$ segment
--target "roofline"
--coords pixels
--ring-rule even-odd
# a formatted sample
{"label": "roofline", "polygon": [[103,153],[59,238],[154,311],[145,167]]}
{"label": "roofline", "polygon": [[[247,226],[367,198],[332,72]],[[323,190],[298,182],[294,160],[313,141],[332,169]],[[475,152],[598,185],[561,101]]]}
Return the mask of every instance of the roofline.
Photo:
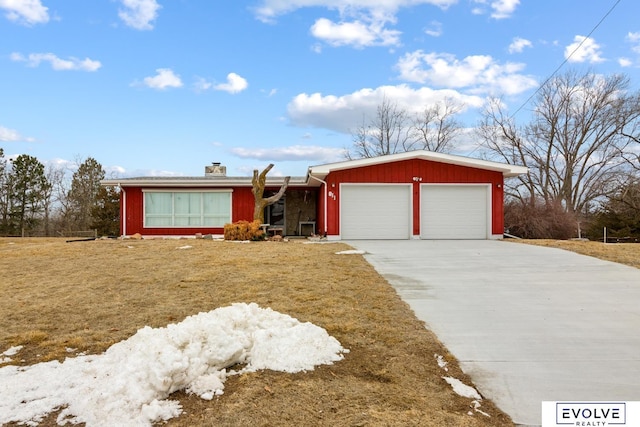
{"label": "roofline", "polygon": [[[289,185],[293,187],[297,186],[318,187],[322,181],[330,172],[413,159],[419,159],[467,167],[498,172],[502,173],[504,177],[513,177],[528,173],[527,167],[496,162],[449,154],[421,150],[413,151],[347,161],[311,166],[308,169],[306,177],[291,177]],[[252,187],[252,177],[219,177],[147,177],[112,179],[103,180],[99,183],[103,186],[136,187],[176,187],[180,188],[221,187]],[[281,186],[284,182],[284,177],[267,177],[266,186]]]}
{"label": "roofline", "polygon": [[[180,177],[140,177],[136,178],[108,179],[99,181],[102,186],[137,187],[164,187],[193,188],[208,187],[206,188],[218,187],[222,188],[229,187],[252,187],[252,177],[208,178]],[[303,185],[308,186],[307,178],[303,177],[292,177],[288,186],[293,187]],[[275,177],[266,179],[266,186],[281,186],[284,182],[284,177]]]}
{"label": "roofline", "polygon": [[313,166],[309,167],[308,174],[319,178],[325,178],[330,172],[374,165],[391,162],[414,159],[420,159],[433,161],[455,165],[500,172],[506,177],[514,177],[519,175],[528,173],[528,167],[507,164],[461,156],[428,151],[423,150],[412,151],[360,159]]}

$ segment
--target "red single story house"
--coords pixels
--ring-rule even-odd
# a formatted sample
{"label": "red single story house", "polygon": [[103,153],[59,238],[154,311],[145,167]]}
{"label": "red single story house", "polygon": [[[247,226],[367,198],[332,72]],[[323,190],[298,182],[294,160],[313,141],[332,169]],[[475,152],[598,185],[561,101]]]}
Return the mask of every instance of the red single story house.
{"label": "red single story house", "polygon": [[[503,179],[527,173],[527,168],[465,157],[426,151],[408,152],[309,167],[305,177],[292,177],[284,197],[277,203],[266,208],[265,221],[289,236],[323,235],[331,240],[366,239],[498,239],[503,237]],[[224,224],[241,220],[252,220],[254,204],[251,177],[227,177],[225,166],[216,163],[206,168],[203,177],[151,177],[112,179],[101,181],[103,186],[118,186],[121,190],[121,235],[139,234],[145,236],[192,236],[196,233],[222,235]],[[267,177],[266,197],[268,191],[277,192],[284,180],[280,177]]]}

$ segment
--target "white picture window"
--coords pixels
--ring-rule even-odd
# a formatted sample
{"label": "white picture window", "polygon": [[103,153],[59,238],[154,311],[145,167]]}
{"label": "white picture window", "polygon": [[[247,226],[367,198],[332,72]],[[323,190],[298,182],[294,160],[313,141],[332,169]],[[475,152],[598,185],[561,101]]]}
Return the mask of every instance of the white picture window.
{"label": "white picture window", "polygon": [[175,192],[157,191],[145,191],[144,196],[144,219],[145,227],[155,228],[162,227],[222,227],[227,223],[231,223],[231,192],[227,191],[192,192],[184,191]]}

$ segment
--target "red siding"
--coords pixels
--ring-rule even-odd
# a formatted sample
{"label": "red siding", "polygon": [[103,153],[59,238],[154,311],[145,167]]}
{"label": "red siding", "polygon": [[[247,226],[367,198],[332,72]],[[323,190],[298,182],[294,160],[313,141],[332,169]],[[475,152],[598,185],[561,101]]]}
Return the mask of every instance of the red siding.
{"label": "red siding", "polygon": [[[146,228],[143,226],[144,222],[143,207],[143,192],[141,187],[125,187],[126,200],[126,204],[121,203],[121,210],[126,205],[126,215],[121,215],[121,218],[126,218],[126,229],[121,229],[123,234],[131,235],[137,233],[144,235],[193,235],[197,233],[208,234],[223,234],[224,230],[222,227],[200,227],[178,228],[173,227],[169,228]],[[247,220],[253,220],[254,198],[250,188],[240,187],[233,189],[232,196],[232,221]],[[203,188],[194,188],[193,191],[201,191]],[[164,188],[168,191],[175,190],[175,188]],[[164,190],[161,188],[154,188],[154,190]],[[179,188],[182,190],[190,190],[187,188]]]}
{"label": "red siding", "polygon": [[325,186],[323,183],[318,193],[318,201],[316,206],[317,212],[317,233],[321,235],[325,235],[325,231],[327,231],[325,227],[325,198],[326,194],[325,190]]}
{"label": "red siding", "polygon": [[[317,193],[317,232],[322,234],[326,231],[328,235],[339,235],[339,219],[340,183],[393,183],[412,184],[413,207],[413,235],[420,235],[420,185],[428,183],[457,183],[462,184],[475,183],[491,185],[492,234],[500,236],[503,232],[503,178],[502,173],[462,166],[453,165],[418,159],[411,159],[401,161],[331,172],[325,179],[327,183],[326,193],[323,183]],[[121,232],[128,235],[139,233],[143,235],[192,235],[196,233],[210,234],[222,234],[224,228],[143,228],[143,192],[141,187],[125,187],[121,197]],[[234,187],[232,194],[232,221],[249,220],[253,219],[254,200],[250,187]],[[193,188],[192,191],[199,191],[203,188]],[[180,190],[190,190],[181,186]],[[176,188],[164,188],[169,191]],[[326,224],[324,223],[326,208]]]}
{"label": "red siding", "polygon": [[[193,235],[197,233],[222,235],[225,230],[221,227],[192,227],[178,228],[174,227],[168,228],[144,228],[144,214],[143,210],[144,198],[142,187],[125,187],[126,203],[122,203],[122,195],[121,198],[121,230],[122,234],[131,235],[137,233],[150,236],[155,235]],[[232,222],[243,220],[252,221],[254,208],[254,198],[251,187],[234,187],[232,190]],[[180,190],[202,191],[204,188],[188,188],[180,187]],[[164,190],[169,191],[176,190],[176,188],[154,188],[154,190]],[[273,188],[269,187],[264,190],[271,191],[278,191],[279,187]],[[126,215],[123,215],[124,206],[126,206]],[[126,217],[126,230],[123,226]],[[288,187],[293,190],[296,187]]]}
{"label": "red siding", "polygon": [[335,193],[336,198],[328,197],[327,215],[328,219],[328,235],[339,235],[339,184],[344,183],[413,183],[413,235],[420,235],[420,184],[431,183],[478,183],[491,184],[492,212],[492,234],[501,235],[504,227],[503,216],[503,173],[418,159],[408,160],[331,172],[325,179],[331,192]]}

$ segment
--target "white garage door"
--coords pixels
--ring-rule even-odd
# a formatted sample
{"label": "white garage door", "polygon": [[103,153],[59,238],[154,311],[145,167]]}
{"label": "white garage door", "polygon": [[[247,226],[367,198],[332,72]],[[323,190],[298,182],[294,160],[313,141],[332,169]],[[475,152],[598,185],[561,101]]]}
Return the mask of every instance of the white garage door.
{"label": "white garage door", "polygon": [[341,185],[341,211],[340,226],[342,239],[408,239],[410,235],[411,213],[411,187],[406,185]]}
{"label": "white garage door", "polygon": [[488,186],[480,185],[424,185],[421,189],[421,238],[426,239],[484,239],[488,238],[489,211],[488,206]]}

